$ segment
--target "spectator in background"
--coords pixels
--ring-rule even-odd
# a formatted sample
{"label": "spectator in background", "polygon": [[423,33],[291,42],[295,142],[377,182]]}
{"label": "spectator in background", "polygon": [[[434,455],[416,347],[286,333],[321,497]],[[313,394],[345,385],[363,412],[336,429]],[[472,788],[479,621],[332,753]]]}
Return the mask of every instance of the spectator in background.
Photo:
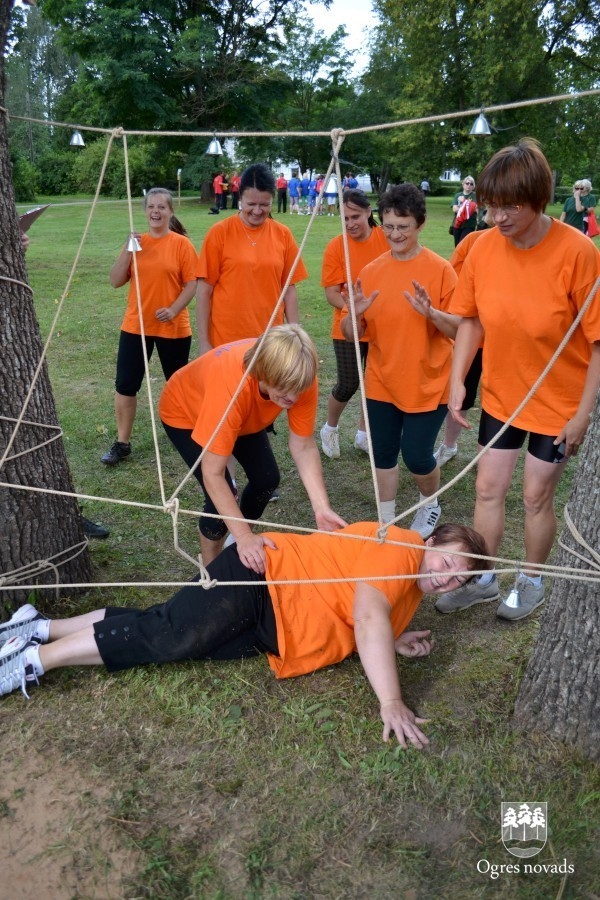
{"label": "spectator in background", "polygon": [[309,213],[309,195],[310,181],[308,173],[304,173],[300,183],[300,213],[304,215]]}
{"label": "spectator in background", "polygon": [[217,210],[224,209],[223,187],[226,183],[224,173],[219,172],[213,180],[213,188],[215,199],[215,206]]}
{"label": "spectator in background", "polygon": [[575,182],[573,189],[573,196],[566,199],[560,218],[560,222],[565,222],[570,225],[587,234],[587,218],[590,210],[594,211],[596,200],[595,196],[591,193],[592,189],[592,185],[589,180],[585,179]]}
{"label": "spectator in background", "polygon": [[300,185],[300,181],[295,173],[294,173],[288,183],[288,187],[290,203],[290,214],[296,213],[299,214]]}
{"label": "spectator in background", "polygon": [[425,177],[421,182],[420,187],[422,191],[425,196],[429,193],[430,189],[430,186],[428,181]]}
{"label": "spectator in background", "polygon": [[231,194],[232,203],[231,208],[236,211],[239,207],[239,190],[240,182],[241,178],[237,171],[234,171],[230,179],[229,183],[229,187]]}
{"label": "spectator in background", "polygon": [[282,171],[276,181],[277,199],[277,212],[278,214],[287,212],[287,191],[288,183]]}
{"label": "spectator in background", "polygon": [[457,192],[454,197],[451,206],[454,215],[453,222],[453,234],[456,247],[466,235],[477,229],[477,209],[475,189],[475,182],[472,176],[466,176],[462,185],[462,191]]}

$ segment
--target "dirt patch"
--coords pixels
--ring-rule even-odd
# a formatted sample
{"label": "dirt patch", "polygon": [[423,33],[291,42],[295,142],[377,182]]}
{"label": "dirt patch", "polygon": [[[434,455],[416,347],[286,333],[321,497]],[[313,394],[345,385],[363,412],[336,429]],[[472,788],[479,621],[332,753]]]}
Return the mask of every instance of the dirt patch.
{"label": "dirt patch", "polygon": [[59,900],[122,900],[126,895],[124,882],[136,869],[135,854],[122,846],[117,829],[107,813],[108,790],[93,775],[85,776],[72,765],[35,751],[24,744],[17,749],[3,738],[2,780],[0,787],[0,900],[32,900],[43,897]]}

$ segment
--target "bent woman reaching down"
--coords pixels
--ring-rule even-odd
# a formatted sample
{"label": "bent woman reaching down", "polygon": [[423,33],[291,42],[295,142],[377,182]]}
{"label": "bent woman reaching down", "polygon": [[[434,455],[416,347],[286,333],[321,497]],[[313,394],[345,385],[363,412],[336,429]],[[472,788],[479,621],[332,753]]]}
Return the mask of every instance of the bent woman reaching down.
{"label": "bent woman reaching down", "polygon": [[[465,583],[470,569],[487,567],[485,561],[457,554],[487,555],[485,543],[473,530],[459,525],[443,525],[424,543],[417,533],[390,527],[386,544],[377,541],[378,524],[362,522],[346,527],[340,534],[265,534],[266,578],[274,583],[268,584],[242,564],[233,547],[226,548],[207,570],[219,583],[207,592],[197,584],[185,586],[168,601],[143,610],[109,607],[69,619],[48,621],[30,605],[23,606],[0,631],[0,694],[20,688],[24,691],[50,669],[73,665],[105,665],[111,673],[140,665],[188,660],[245,658],[265,651],[277,678],[307,674],[340,661],[356,651],[380,704],[384,741],[394,732],[400,744],[422,748],[429,741],[419,726],[426,721],[412,713],[402,699],[396,656],[427,656],[433,644],[428,631],[405,632],[424,593],[438,594]],[[322,583],[322,579],[344,579],[335,583]],[[409,575],[404,579],[385,579],[394,575]],[[411,545],[399,547],[398,540]]]}

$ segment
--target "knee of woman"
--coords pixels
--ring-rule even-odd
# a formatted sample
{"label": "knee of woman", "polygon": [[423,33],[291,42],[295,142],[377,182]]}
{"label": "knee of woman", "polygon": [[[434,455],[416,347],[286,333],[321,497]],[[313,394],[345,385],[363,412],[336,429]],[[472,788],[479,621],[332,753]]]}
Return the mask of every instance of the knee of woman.
{"label": "knee of woman", "polygon": [[199,522],[199,530],[203,537],[212,541],[217,541],[222,539],[227,533],[228,529],[225,523],[221,520],[200,517]]}
{"label": "knee of woman", "polygon": [[510,485],[505,486],[492,478],[483,478],[478,474],[475,488],[476,498],[478,502],[504,502]]}
{"label": "knee of woman", "polygon": [[332,395],[337,402],[342,403],[347,403],[355,394],[358,388],[358,382],[354,385],[344,385],[343,387],[338,384],[332,389]]}
{"label": "knee of woman", "polygon": [[429,475],[435,468],[437,464],[433,453],[427,458],[414,452],[412,448],[406,449],[402,448],[401,454],[404,463],[409,472],[414,475]]}

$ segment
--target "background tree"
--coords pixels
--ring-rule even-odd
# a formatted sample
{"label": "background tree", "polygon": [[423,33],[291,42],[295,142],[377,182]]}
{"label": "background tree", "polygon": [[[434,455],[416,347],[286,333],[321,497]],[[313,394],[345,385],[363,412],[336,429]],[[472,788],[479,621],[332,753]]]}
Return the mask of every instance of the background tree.
{"label": "background tree", "polygon": [[[600,657],[600,607],[598,603],[598,584],[555,578],[545,606],[538,638],[524,676],[515,708],[515,722],[529,731],[538,731],[576,747],[593,760],[600,760],[600,718],[598,714]],[[573,523],[585,542],[597,552],[600,545],[600,401],[599,397],[582,451],[568,507]],[[590,559],[588,567],[565,549],[559,549],[555,564],[580,569],[593,568],[592,558],[565,527],[560,541]]]}
{"label": "background tree", "polygon": [[[3,224],[0,245],[0,358],[0,388],[3,416],[0,420],[0,453],[4,453],[14,426],[10,419],[19,416],[41,355],[42,344],[31,293],[25,284],[27,277],[12,187],[5,114],[0,114],[0,219]],[[79,510],[76,499],[0,487],[0,562],[2,574],[6,576],[16,569],[58,556],[84,540]],[[62,439],[35,449],[48,435],[48,430],[36,425],[23,424],[19,430],[8,459],[0,471],[0,481],[5,484],[26,485],[69,492],[73,489]],[[45,365],[25,414],[28,421],[57,426],[57,416],[47,371]],[[64,582],[85,582],[91,579],[90,555],[85,550],[58,567],[59,579]],[[0,0],[0,106],[4,107],[5,82],[4,57],[12,0]],[[37,582],[46,584],[54,582],[54,573],[47,567],[44,573],[32,576]],[[1,593],[0,606],[4,605],[8,595]],[[14,591],[12,597],[20,596],[21,592]]]}

